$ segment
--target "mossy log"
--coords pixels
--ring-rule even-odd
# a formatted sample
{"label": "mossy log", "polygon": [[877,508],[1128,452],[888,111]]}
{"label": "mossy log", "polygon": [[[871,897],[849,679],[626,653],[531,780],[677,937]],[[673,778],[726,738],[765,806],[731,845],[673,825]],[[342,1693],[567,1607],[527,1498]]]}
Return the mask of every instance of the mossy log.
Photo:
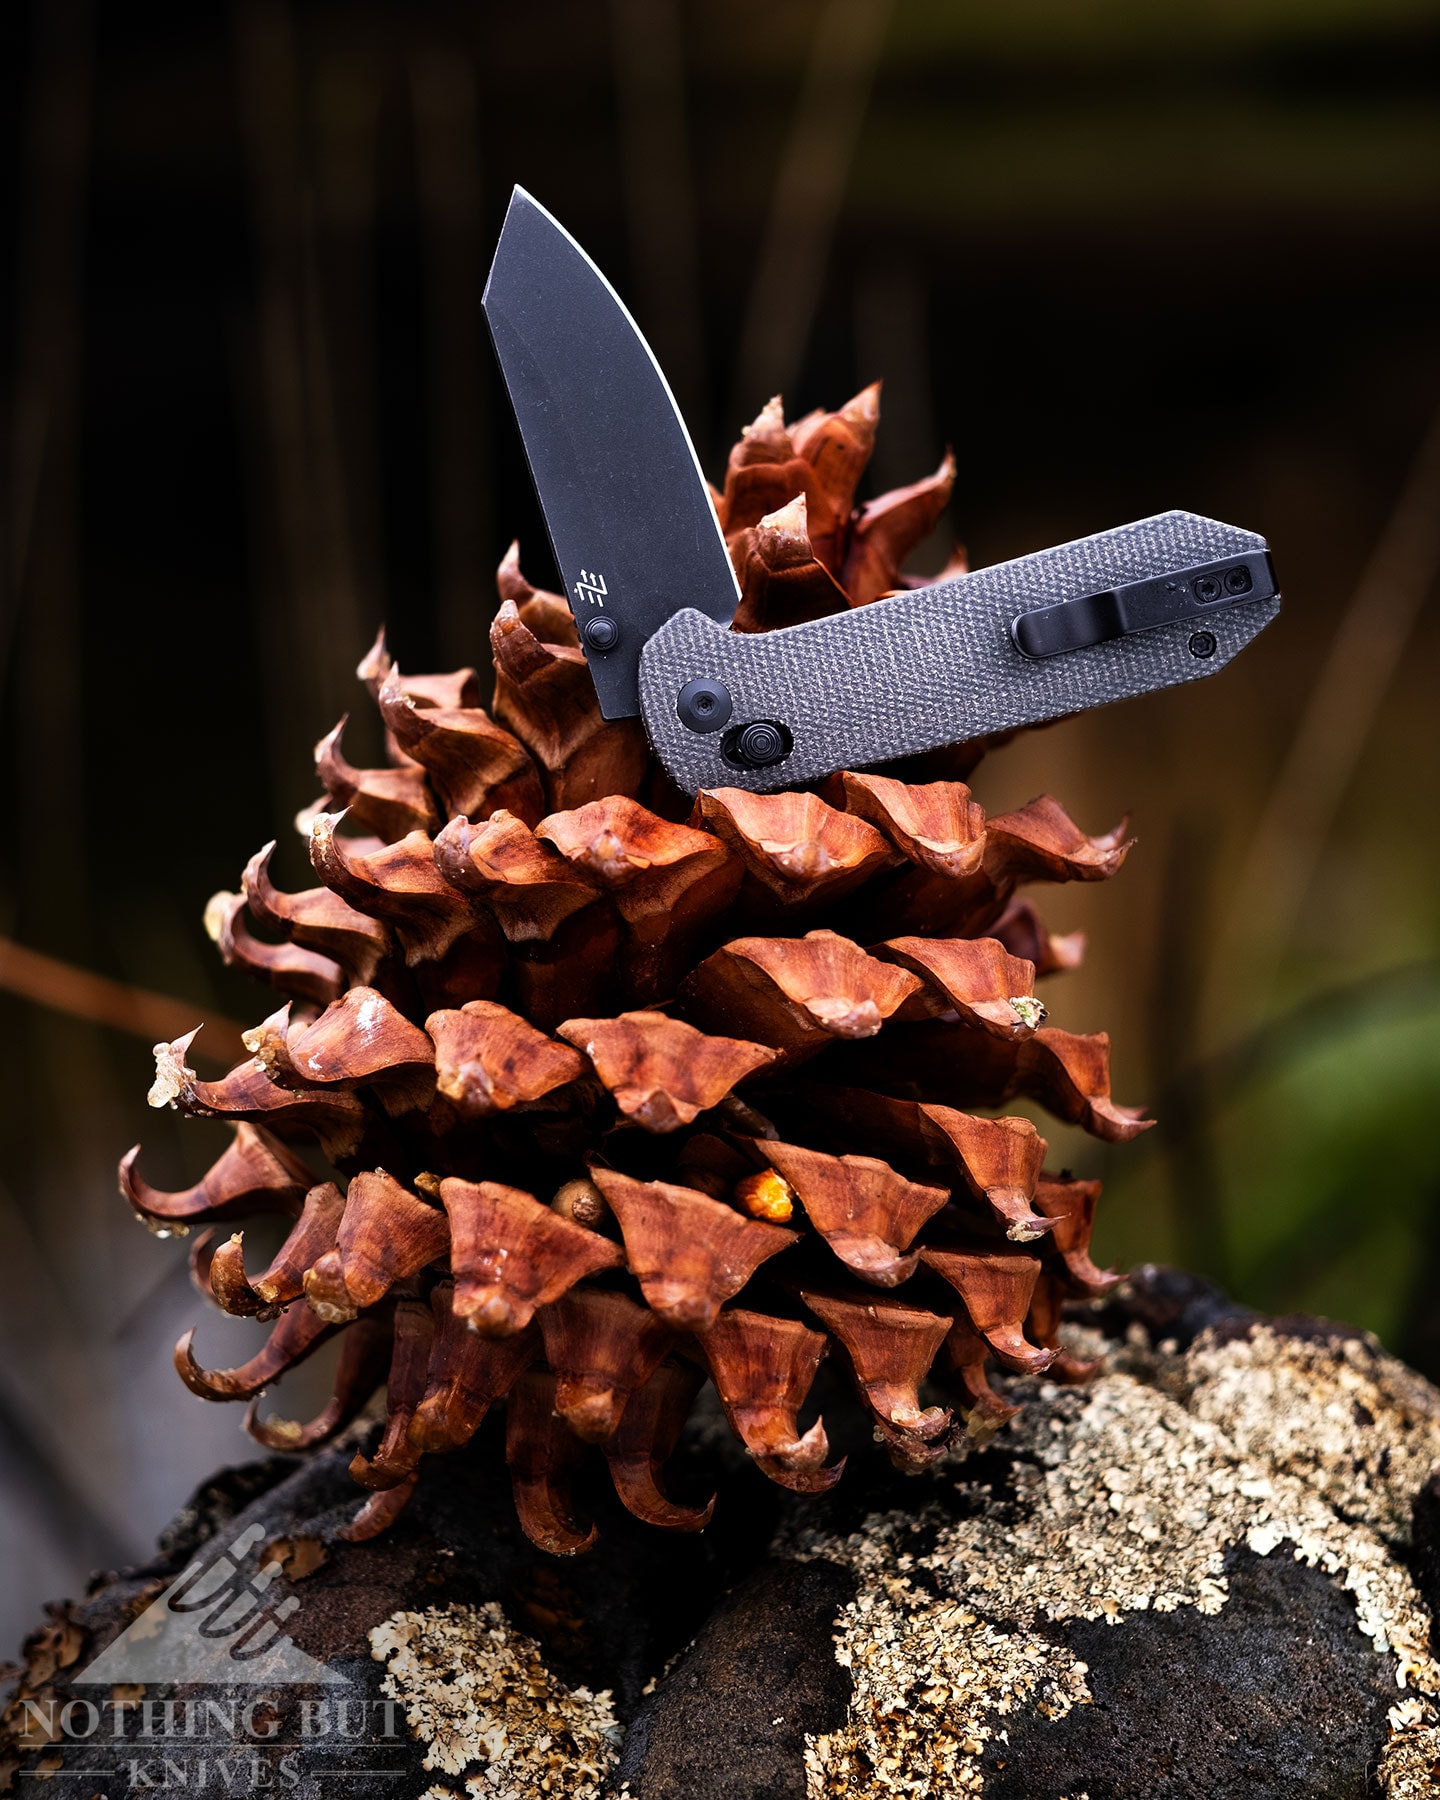
{"label": "mossy log", "polygon": [[[354,1541],[349,1459],[377,1452],[378,1423],[357,1423],[339,1446],[226,1471],[195,1495],[145,1567],[97,1576],[83,1600],[57,1603],[25,1647],[2,1768],[14,1788],[44,1772],[55,1800],[139,1791],[173,1764],[193,1785],[201,1760],[259,1756],[245,1779],[295,1794],[377,1796],[541,1795],[577,1800],[797,1800],[974,1794],[1001,1800],[1173,1800],[1235,1794],[1414,1799],[1440,1791],[1440,1667],[1430,1642],[1440,1598],[1440,1393],[1358,1332],[1307,1318],[1258,1319],[1189,1277],[1151,1268],[1064,1325],[1068,1353],[1101,1360],[1084,1388],[1016,1376],[1006,1392],[1029,1403],[1006,1433],[902,1476],[874,1443],[874,1419],[822,1398],[853,1479],[819,1497],[767,1484],[703,1410],[670,1468],[677,1505],[727,1491],[708,1531],[675,1536],[651,1533],[596,1487],[591,1501],[600,1542],[588,1557],[556,1558],[537,1550],[518,1525],[493,1418],[473,1445],[444,1458],[384,1538]],[[82,1681],[92,1661],[175,1585],[180,1572],[256,1524],[254,1563],[279,1563],[269,1596],[299,1601],[283,1622],[295,1646],[344,1681],[327,1688],[271,1684],[247,1737],[211,1724],[161,1745],[143,1701],[193,1701],[209,1687]],[[337,1695],[364,1727],[353,1737],[314,1727],[337,1716]],[[56,1719],[54,1741],[38,1741],[35,1720]]]}

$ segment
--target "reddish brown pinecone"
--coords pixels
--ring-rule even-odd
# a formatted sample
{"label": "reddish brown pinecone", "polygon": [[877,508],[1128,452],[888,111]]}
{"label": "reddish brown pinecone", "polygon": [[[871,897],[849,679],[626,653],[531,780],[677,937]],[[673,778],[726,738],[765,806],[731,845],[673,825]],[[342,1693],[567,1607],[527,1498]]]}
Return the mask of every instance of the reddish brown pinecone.
{"label": "reddish brown pinecone", "polygon": [[[200,1081],[185,1060],[189,1038],[158,1047],[153,1103],[232,1123],[234,1140],[194,1189],[159,1193],[125,1157],[121,1187],[145,1222],[168,1231],[278,1211],[294,1225],[264,1272],[247,1271],[242,1236],[206,1233],[194,1261],[200,1281],[227,1312],[275,1320],[267,1347],[240,1368],[204,1370],[182,1339],[176,1366],[198,1396],[249,1401],[248,1428],[267,1447],[322,1444],[386,1389],[384,1437],[352,1470],[369,1493],[350,1530],[372,1536],[404,1506],[424,1456],[462,1445],[502,1399],[515,1500],[526,1532],[547,1551],[576,1552],[594,1541],[570,1494],[577,1466],[598,1451],[628,1509],[656,1525],[695,1531],[710,1517],[667,1496],[663,1469],[701,1384],[711,1379],[733,1430],[768,1477],[806,1493],[838,1479],[822,1421],[802,1432],[797,1415],[827,1354],[847,1373],[899,1466],[923,1468],[962,1433],[981,1438],[1014,1411],[987,1383],[986,1366],[1081,1377],[1056,1344],[1061,1303],[1112,1285],[1087,1254],[1098,1185],[1045,1173],[1046,1142],[1026,1118],[986,1115],[1022,1095],[1109,1141],[1133,1137],[1145,1122],[1109,1098],[1108,1039],[1045,1028],[1034,979],[1076,962],[1079,940],[1051,938],[1017,888],[1038,881],[1106,879],[1126,857],[1123,830],[1088,838],[1049,797],[988,821],[963,783],[844,773],[812,792],[705,791],[691,808],[650,759],[639,722],[602,720],[564,600],[528,586],[513,549],[500,568],[493,706],[483,710],[474,671],[407,678],[378,643],[359,669],[384,718],[391,766],[359,770],[343,759],[339,726],[316,749],[325,798],[301,818],[319,885],[285,893],[270,879],[268,846],[207,915],[223,956],[268,981],[285,1002],[245,1038],[254,1055],[218,1081]],[[717,504],[744,591],[735,629],[769,630],[870,601],[905,583],[901,564],[942,514],[954,468],[855,508],[852,495],[874,444],[878,388],[787,427],[775,400],[735,445]],[[258,1419],[260,1392],[335,1333],[344,1333],[331,1404],[307,1425]],[[336,1174],[321,1184],[291,1146],[318,1147]]]}

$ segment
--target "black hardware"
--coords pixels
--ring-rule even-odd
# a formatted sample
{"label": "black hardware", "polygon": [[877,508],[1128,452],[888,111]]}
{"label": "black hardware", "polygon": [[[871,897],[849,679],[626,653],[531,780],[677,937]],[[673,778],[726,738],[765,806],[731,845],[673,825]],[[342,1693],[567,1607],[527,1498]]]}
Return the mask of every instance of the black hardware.
{"label": "black hardware", "polygon": [[[1268,553],[1255,552],[1103,590],[1017,615],[1010,632],[1017,649],[1028,658],[1043,659],[1167,625],[1226,605],[1270,599],[1278,592]],[[1211,635],[1200,631],[1189,640],[1192,653],[1204,657],[1214,653],[1213,637],[1210,650],[1196,650],[1196,640]]]}
{"label": "black hardware", "polygon": [[676,712],[682,723],[696,733],[709,733],[726,726],[732,714],[733,704],[729,690],[718,681],[707,678],[695,678],[685,684],[677,695]]}
{"label": "black hardware", "polygon": [[754,769],[772,766],[787,757],[793,748],[793,739],[786,727],[774,721],[758,720],[737,727],[723,739],[722,752],[727,760],[740,767]]}
{"label": "black hardware", "polygon": [[591,617],[584,624],[581,635],[587,648],[601,652],[610,651],[618,643],[620,635],[619,628],[614,619],[607,615],[600,614]]}

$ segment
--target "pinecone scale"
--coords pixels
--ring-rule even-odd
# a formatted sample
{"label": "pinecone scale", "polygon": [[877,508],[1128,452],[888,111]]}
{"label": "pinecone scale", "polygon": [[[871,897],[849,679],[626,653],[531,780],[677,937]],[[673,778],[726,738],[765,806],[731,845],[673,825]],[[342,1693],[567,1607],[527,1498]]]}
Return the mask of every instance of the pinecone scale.
{"label": "pinecone scale", "polygon": [[[565,601],[526,582],[513,547],[499,569],[491,709],[472,670],[407,677],[378,640],[357,670],[383,719],[389,766],[361,770],[342,754],[344,720],[316,746],[322,798],[299,817],[318,885],[287,893],[271,878],[272,843],[206,911],[221,956],[272,986],[282,1003],[244,1037],[250,1058],[212,1082],[190,1068],[189,1037],[159,1047],[151,1103],[231,1124],[232,1140],[200,1183],[179,1193],[151,1188],[131,1151],[120,1167],[123,1195],[153,1230],[190,1231],[196,1284],[227,1313],[272,1321],[266,1346],[238,1368],[205,1369],[182,1338],[175,1365],[194,1394],[248,1403],[247,1428],[267,1448],[305,1449],[328,1441],[385,1390],[384,1432],[351,1472],[368,1494],[348,1530],[363,1539],[397,1518],[428,1457],[461,1446],[502,1402],[510,1476],[523,1529],[546,1551],[574,1554],[595,1540],[572,1495],[577,1472],[599,1453],[627,1509],[663,1529],[702,1530],[712,1511],[672,1500],[663,1472],[702,1384],[712,1381],[730,1428],[768,1478],[806,1494],[840,1478],[822,1421],[799,1421],[822,1359],[843,1369],[899,1468],[923,1469],[963,1435],[982,1440],[1014,1414],[989,1369],[1086,1377],[1057,1341],[1062,1303],[1114,1285],[1088,1253],[1099,1186],[1045,1171],[1046,1143],[1030,1120],[998,1110],[1021,1095],[1110,1142],[1131,1138],[1149,1123],[1110,1097],[1108,1038],[1049,1028],[1035,981],[1078,962],[1081,940],[1050,936],[1022,886],[1111,876],[1130,848],[1123,829],[1090,838],[1052,798],[988,819],[961,779],[984,746],[961,747],[938,771],[838,774],[813,792],[677,794],[649,755],[639,723],[601,718]],[[903,562],[944,510],[954,468],[858,507],[853,495],[875,440],[878,388],[788,426],[772,401],[733,450],[717,508],[744,592],[735,629],[773,630],[904,587]],[[342,1338],[330,1403],[308,1423],[259,1417],[261,1392],[337,1333]],[[291,1222],[269,1267],[252,1273],[238,1222],[268,1212]],[[318,1183],[297,1147],[319,1149],[334,1177]]]}

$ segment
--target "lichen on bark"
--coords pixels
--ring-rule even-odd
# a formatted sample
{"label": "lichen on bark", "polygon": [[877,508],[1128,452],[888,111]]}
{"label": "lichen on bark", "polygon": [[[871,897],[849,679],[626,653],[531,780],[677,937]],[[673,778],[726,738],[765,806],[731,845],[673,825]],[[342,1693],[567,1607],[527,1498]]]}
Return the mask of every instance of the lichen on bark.
{"label": "lichen on bark", "polygon": [[[1359,1631],[1392,1662],[1395,1690],[1379,1778],[1387,1800],[1417,1800],[1436,1791],[1433,1753],[1440,1668],[1431,1649],[1429,1612],[1404,1561],[1414,1495],[1440,1457],[1440,1408],[1435,1391],[1358,1333],[1307,1340],[1262,1325],[1204,1335],[1187,1354],[1133,1332],[1089,1391],[1046,1389],[1014,1428],[1004,1461],[961,1455],[921,1507],[872,1514],[845,1532],[804,1517],[792,1523],[786,1549],[851,1568],[861,1586],[839,1621],[836,1652],[855,1680],[848,1722],[806,1745],[809,1800],[845,1795],[986,1793],[1014,1721],[1057,1720],[1092,1700],[1087,1668],[1054,1628],[1068,1621],[1103,1620],[1123,1630],[1138,1615],[1188,1609],[1217,1616],[1230,1600],[1229,1558],[1237,1551],[1292,1559],[1322,1572],[1348,1596]],[[1075,1353],[1105,1352],[1099,1334],[1067,1328]]]}
{"label": "lichen on bark", "polygon": [[387,1665],[381,1692],[402,1704],[410,1734],[426,1745],[423,1768],[462,1779],[461,1789],[437,1782],[427,1790],[425,1800],[460,1800],[461,1793],[486,1795],[488,1800],[529,1800],[539,1792],[558,1800],[598,1800],[621,1735],[608,1692],[568,1686],[546,1668],[538,1643],[510,1625],[499,1604],[454,1605],[394,1613],[368,1634],[374,1659]]}

